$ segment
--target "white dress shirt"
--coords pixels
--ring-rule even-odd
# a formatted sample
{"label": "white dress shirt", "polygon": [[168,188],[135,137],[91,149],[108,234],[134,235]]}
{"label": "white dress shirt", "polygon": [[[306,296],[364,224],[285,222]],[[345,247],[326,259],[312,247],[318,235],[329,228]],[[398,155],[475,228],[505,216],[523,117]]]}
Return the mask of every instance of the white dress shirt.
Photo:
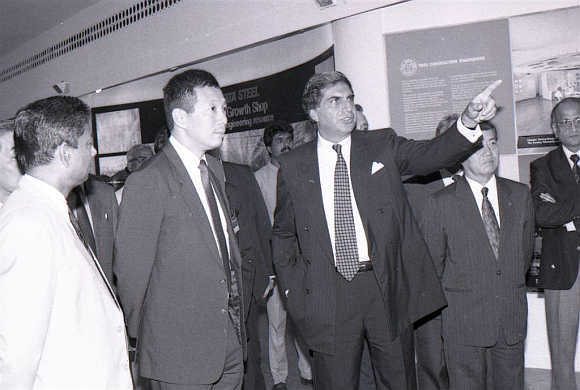
{"label": "white dress shirt", "polygon": [[0,211],[0,388],[17,389],[133,389],[130,371],[123,314],[109,291],[97,266],[77,235],[70,221],[65,197],[53,187],[38,179],[25,175]]}
{"label": "white dress shirt", "polygon": [[[220,246],[213,220],[201,178],[201,174],[199,169],[199,165],[202,159],[205,161],[205,155],[201,156],[196,156],[173,136],[170,136],[169,141],[173,146],[184,165],[188,174],[201,201],[212,230],[218,251],[220,251]],[[220,201],[219,201],[214,188],[214,194],[218,208],[219,215],[225,237],[228,252],[230,251],[229,236],[224,212]]]}
{"label": "white dress shirt", "polygon": [[481,191],[483,187],[488,187],[488,198],[492,206],[499,226],[501,226],[499,205],[497,188],[497,184],[495,175],[484,185],[480,184],[480,183],[473,180],[466,176],[467,181],[475,198],[478,208],[481,216],[482,214],[482,207],[483,195]]}
{"label": "white dress shirt", "polygon": [[[337,152],[331,147],[335,144],[325,140],[319,133],[317,144],[318,163],[321,189],[326,220],[329,231],[333,253],[336,261],[335,235],[334,212],[334,174],[337,157]],[[356,236],[359,261],[369,261],[368,244],[357,204],[353,193],[350,166],[351,137],[349,136],[340,142],[342,154],[346,164],[349,176],[349,186]]]}
{"label": "white dress shirt", "polygon": [[269,215],[271,224],[273,224],[276,204],[277,188],[277,176],[279,168],[270,162],[255,172],[254,174],[262,193]]}

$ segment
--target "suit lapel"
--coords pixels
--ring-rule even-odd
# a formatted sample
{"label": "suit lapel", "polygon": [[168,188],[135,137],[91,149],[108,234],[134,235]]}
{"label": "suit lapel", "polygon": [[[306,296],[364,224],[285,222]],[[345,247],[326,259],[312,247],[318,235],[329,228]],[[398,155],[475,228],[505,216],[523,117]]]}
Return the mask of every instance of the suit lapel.
{"label": "suit lapel", "polygon": [[92,179],[90,179],[86,182],[85,191],[89,206],[92,225],[93,235],[96,245],[97,253],[100,253],[102,249],[101,234],[97,234],[97,227],[102,225],[102,220],[110,217],[106,215],[103,205],[100,200],[98,196],[96,196],[94,187],[92,184]]}
{"label": "suit lapel", "polygon": [[500,217],[500,243],[499,258],[501,258],[502,253],[508,246],[513,245],[512,241],[515,236],[512,232],[514,221],[516,221],[516,216],[511,197],[511,190],[501,178],[496,178],[498,194],[498,198]]}
{"label": "suit lapel", "polygon": [[162,150],[169,162],[174,174],[175,182],[176,187],[172,189],[181,197],[192,214],[194,219],[199,222],[196,225],[203,239],[215,256],[214,258],[220,261],[219,253],[208,217],[193,183],[183,163],[172,145],[169,142]]}
{"label": "suit lapel", "polygon": [[360,139],[355,136],[351,136],[350,169],[352,187],[358,209],[365,226],[366,226],[365,217],[369,214],[365,207],[370,203],[366,201],[365,196],[370,192],[368,186],[371,175],[371,171],[372,157],[365,145]]}
{"label": "suit lapel", "polygon": [[565,185],[574,187],[578,185],[575,180],[571,169],[565,154],[562,147],[558,148],[558,153],[554,153],[552,158],[550,162],[551,172],[556,181],[556,182],[560,182]]}
{"label": "suit lapel", "polygon": [[314,237],[320,237],[321,249],[326,256],[328,260],[334,264],[334,259],[326,217],[323,204],[319,170],[318,165],[317,142],[313,141],[305,147],[305,156],[299,166],[298,175],[299,182],[302,183],[303,199],[308,202],[308,207],[305,208],[309,216],[308,220],[310,221],[309,226],[312,230]]}

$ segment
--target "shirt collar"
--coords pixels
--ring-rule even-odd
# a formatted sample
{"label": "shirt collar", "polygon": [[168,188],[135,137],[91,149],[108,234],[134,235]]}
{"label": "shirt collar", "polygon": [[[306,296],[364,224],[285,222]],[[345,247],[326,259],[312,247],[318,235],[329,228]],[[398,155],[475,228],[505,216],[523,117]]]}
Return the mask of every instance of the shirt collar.
{"label": "shirt collar", "polygon": [[205,153],[201,156],[196,155],[181,143],[171,134],[169,141],[172,145],[181,159],[185,161],[195,162],[196,167],[202,159],[206,160],[205,159]]}
{"label": "shirt collar", "polygon": [[473,193],[481,194],[481,191],[483,187],[487,187],[489,192],[487,193],[497,193],[497,186],[496,179],[495,175],[493,175],[488,182],[483,185],[476,181],[466,176],[465,177]]}
{"label": "shirt collar", "polygon": [[576,154],[580,156],[580,151],[575,153],[571,151],[566,147],[563,145],[562,144],[562,148],[566,157],[566,159],[571,169],[572,167],[573,169],[573,162],[570,158],[570,157],[572,154]]}
{"label": "shirt collar", "polygon": [[334,143],[327,140],[322,137],[319,132],[317,139],[317,147],[319,151],[323,151],[327,153],[331,152],[335,154],[337,152],[331,147],[336,144],[341,144],[341,152],[348,166],[350,159],[351,139],[350,135],[338,143]]}
{"label": "shirt collar", "polygon": [[61,192],[54,187],[38,178],[25,174],[22,178],[19,183],[19,187],[29,190],[52,203],[56,204],[60,208],[68,214],[68,205],[66,199]]}

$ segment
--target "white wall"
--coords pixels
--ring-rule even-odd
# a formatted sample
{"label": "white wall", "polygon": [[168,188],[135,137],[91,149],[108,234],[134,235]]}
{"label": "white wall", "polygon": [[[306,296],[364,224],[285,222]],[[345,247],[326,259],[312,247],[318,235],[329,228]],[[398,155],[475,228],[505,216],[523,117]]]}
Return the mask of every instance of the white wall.
{"label": "white wall", "polygon": [[[0,84],[0,118],[12,115],[18,108],[31,101],[55,94],[51,86],[62,80],[69,81],[71,85],[70,95],[76,96],[159,72],[183,64],[205,61],[215,56],[267,41],[286,34],[324,24],[334,20],[394,3],[402,0],[338,0],[336,6],[320,9],[314,0],[195,0],[182,1],[155,14],[114,32]],[[0,59],[0,71],[25,59],[103,19],[134,4],[136,0],[103,0],[95,5],[86,9]],[[265,57],[262,66],[271,59]]]}

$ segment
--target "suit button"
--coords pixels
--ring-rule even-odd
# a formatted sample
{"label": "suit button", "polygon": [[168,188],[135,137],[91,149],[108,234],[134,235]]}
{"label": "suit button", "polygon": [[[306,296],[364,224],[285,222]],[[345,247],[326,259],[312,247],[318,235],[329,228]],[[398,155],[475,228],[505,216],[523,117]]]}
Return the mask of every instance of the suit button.
{"label": "suit button", "polygon": [[223,314],[227,314],[227,310],[225,309],[221,309],[221,311]]}
{"label": "suit button", "polygon": [[308,296],[310,293],[310,289],[306,289],[305,291]]}
{"label": "suit button", "polygon": [[555,264],[551,264],[550,267],[550,268],[555,269],[556,268]]}
{"label": "suit button", "polygon": [[496,273],[497,276],[501,276],[501,270],[497,270]]}
{"label": "suit button", "polygon": [[580,246],[577,246],[576,250],[579,251],[580,251]]}
{"label": "suit button", "polygon": [[252,264],[254,260],[252,259],[248,259],[248,263]]}
{"label": "suit button", "polygon": [[305,231],[310,231],[310,226],[309,225],[305,225],[304,228]]}

